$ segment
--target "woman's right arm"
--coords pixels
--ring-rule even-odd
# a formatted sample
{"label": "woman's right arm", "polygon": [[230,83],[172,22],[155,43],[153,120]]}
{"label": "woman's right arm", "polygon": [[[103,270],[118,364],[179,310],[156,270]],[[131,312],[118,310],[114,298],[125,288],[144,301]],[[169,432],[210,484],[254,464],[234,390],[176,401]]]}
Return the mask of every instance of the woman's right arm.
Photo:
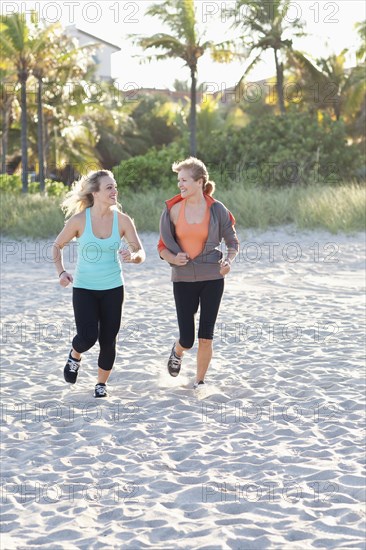
{"label": "woman's right arm", "polygon": [[73,282],[73,277],[64,268],[62,251],[63,247],[70,242],[73,238],[77,236],[79,231],[79,215],[75,215],[66,222],[65,226],[54,241],[52,249],[52,255],[59,278],[60,285],[64,287],[68,286],[69,284]]}
{"label": "woman's right arm", "polygon": [[182,266],[187,264],[189,260],[189,255],[183,252],[179,253],[176,255],[166,248],[162,250],[160,252],[160,256],[166,261],[171,264],[179,266]]}

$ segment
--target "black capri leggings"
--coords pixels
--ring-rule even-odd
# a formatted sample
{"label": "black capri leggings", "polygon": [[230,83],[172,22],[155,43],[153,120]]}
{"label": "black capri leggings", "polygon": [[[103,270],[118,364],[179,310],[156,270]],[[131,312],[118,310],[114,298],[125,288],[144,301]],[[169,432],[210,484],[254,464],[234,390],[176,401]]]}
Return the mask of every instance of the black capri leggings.
{"label": "black capri leggings", "polygon": [[98,366],[102,369],[108,371],[112,369],[115,360],[116,352],[116,338],[120,327],[123,301],[124,297],[124,287],[121,286],[116,288],[108,290],[91,290],[79,288],[73,288],[73,304],[77,333],[73,340],[72,345],[76,352],[82,353],[90,349],[99,340],[100,350],[98,361]]}
{"label": "black capri leggings", "polygon": [[200,304],[200,316],[198,338],[213,340],[214,329],[224,288],[224,278],[215,280],[191,282],[173,282],[173,291],[175,300],[180,337],[179,335],[179,342],[182,347],[188,349],[193,346],[195,338],[195,316]]}

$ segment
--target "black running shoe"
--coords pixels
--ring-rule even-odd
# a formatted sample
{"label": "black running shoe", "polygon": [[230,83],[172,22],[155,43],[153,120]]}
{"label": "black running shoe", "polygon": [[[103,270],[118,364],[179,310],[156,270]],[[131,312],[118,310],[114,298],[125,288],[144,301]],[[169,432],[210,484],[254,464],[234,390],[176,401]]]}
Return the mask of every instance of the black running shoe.
{"label": "black running shoe", "polygon": [[204,385],[204,381],[200,380],[202,381],[196,381],[193,385],[193,389],[197,389],[199,386]]}
{"label": "black running shoe", "polygon": [[167,364],[168,368],[169,374],[174,377],[178,376],[179,373],[181,368],[181,365],[183,357],[177,355],[175,351],[175,342],[174,344]]}
{"label": "black running shoe", "polygon": [[106,384],[102,383],[97,383],[95,386],[94,397],[97,398],[107,397],[108,395],[107,391]]}
{"label": "black running shoe", "polygon": [[64,378],[66,382],[73,384],[75,384],[77,379],[78,373],[79,368],[81,363],[81,360],[76,360],[71,356],[71,352],[70,351],[69,357],[66,364],[64,368]]}

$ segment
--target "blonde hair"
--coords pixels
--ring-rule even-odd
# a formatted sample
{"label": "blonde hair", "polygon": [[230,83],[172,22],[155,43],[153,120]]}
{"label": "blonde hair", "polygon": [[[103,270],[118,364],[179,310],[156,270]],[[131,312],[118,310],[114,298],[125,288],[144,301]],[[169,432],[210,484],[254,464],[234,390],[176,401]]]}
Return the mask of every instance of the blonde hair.
{"label": "blonde hair", "polygon": [[[88,173],[73,184],[72,189],[67,194],[61,205],[61,207],[67,218],[82,211],[89,207],[93,206],[94,202],[93,192],[96,192],[100,190],[100,181],[102,177],[108,176],[114,179],[114,174],[110,171],[104,169]],[[118,204],[119,209],[121,209],[120,205]]]}
{"label": "blonde hair", "polygon": [[180,170],[185,169],[189,170],[193,179],[197,181],[202,178],[203,180],[203,184],[202,189],[204,194],[212,196],[215,190],[215,182],[209,180],[209,175],[206,167],[204,163],[200,160],[194,157],[190,157],[182,161],[173,163],[172,168],[173,172],[179,173]]}

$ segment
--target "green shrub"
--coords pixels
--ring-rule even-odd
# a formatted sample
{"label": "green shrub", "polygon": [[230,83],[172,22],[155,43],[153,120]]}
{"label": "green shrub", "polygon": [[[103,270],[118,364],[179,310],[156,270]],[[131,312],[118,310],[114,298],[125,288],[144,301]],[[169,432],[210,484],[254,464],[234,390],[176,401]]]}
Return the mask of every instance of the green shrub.
{"label": "green shrub", "polygon": [[166,189],[176,187],[176,177],[171,169],[172,163],[177,160],[184,159],[187,155],[180,144],[174,143],[159,150],[151,149],[144,155],[137,156],[127,160],[122,161],[119,166],[113,168],[113,172],[118,185],[119,192],[129,191],[138,192],[150,190],[152,188],[162,188]]}
{"label": "green shrub", "polygon": [[[334,121],[327,115],[320,121],[314,115],[289,110],[285,116],[267,114],[239,129],[230,128],[220,131],[210,131],[203,149],[198,152],[198,156],[206,163],[211,178],[222,188],[230,188],[234,184],[243,186],[287,187],[296,185],[315,184],[334,185],[357,178],[362,168],[362,156],[356,144],[348,144],[346,130],[343,121]],[[113,170],[120,190],[145,191],[154,187],[169,188],[176,183],[171,171],[172,161],[188,157],[187,147],[180,140],[158,150],[153,148],[145,154],[123,161]]]}
{"label": "green shrub", "polygon": [[[45,181],[45,191],[47,196],[52,196],[59,197],[63,195],[67,191],[67,187],[61,182],[55,181],[47,179]],[[32,182],[28,184],[28,193],[33,194],[40,192],[40,182]]]}
{"label": "green shrub", "polygon": [[362,157],[356,145],[348,145],[345,124],[341,121],[333,121],[326,115],[320,123],[317,118],[307,113],[293,112],[289,111],[285,116],[266,115],[238,130],[224,133],[212,140],[209,150],[202,154],[202,159],[208,165],[210,174],[217,183],[226,187],[232,182],[248,185],[273,186],[284,186],[304,184],[337,184],[356,177],[362,163]]}
{"label": "green shrub", "polygon": [[[0,192],[14,194],[18,194],[22,192],[22,184],[20,175],[16,175],[0,174]],[[46,178],[45,183],[45,190],[47,196],[54,196],[59,197],[63,195],[67,190],[67,189],[63,182],[54,181]],[[40,182],[28,182],[28,194],[35,194],[40,192]]]}
{"label": "green shrub", "polygon": [[49,196],[60,197],[65,193],[69,190],[68,189],[63,182],[46,179],[45,182],[45,186],[46,194]]}
{"label": "green shrub", "polygon": [[36,194],[40,192],[40,183],[38,182],[32,182],[28,183],[28,193],[31,194]]}
{"label": "green shrub", "polygon": [[0,192],[5,193],[21,193],[22,189],[21,175],[16,175],[0,174]]}

